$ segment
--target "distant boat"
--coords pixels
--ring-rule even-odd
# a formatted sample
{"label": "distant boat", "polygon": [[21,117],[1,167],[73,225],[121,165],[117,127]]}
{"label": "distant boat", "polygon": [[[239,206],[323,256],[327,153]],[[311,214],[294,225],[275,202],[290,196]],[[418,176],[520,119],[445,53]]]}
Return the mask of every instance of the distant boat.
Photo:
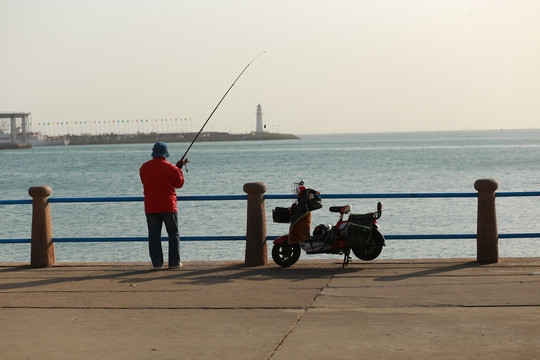
{"label": "distant boat", "polygon": [[27,141],[26,142],[30,144],[34,147],[35,146],[64,146],[69,145],[70,141],[69,139],[59,138],[53,138],[45,137],[47,138],[31,137],[27,137]]}

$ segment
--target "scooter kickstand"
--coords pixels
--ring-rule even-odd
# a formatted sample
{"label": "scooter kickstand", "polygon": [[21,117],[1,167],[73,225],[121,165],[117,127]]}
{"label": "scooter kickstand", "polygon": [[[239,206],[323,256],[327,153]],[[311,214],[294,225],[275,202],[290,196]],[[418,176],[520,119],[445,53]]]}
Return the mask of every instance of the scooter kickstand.
{"label": "scooter kickstand", "polygon": [[342,268],[345,268],[352,260],[350,256],[350,250],[346,252],[345,251],[343,263],[342,265]]}

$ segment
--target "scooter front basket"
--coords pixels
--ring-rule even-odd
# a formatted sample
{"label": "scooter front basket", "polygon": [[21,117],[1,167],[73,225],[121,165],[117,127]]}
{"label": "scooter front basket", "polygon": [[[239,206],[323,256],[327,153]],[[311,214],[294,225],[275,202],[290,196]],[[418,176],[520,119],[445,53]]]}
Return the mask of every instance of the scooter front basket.
{"label": "scooter front basket", "polygon": [[289,223],[291,222],[292,214],[292,209],[291,207],[287,208],[281,207],[277,207],[272,210],[272,217],[274,222],[279,223]]}

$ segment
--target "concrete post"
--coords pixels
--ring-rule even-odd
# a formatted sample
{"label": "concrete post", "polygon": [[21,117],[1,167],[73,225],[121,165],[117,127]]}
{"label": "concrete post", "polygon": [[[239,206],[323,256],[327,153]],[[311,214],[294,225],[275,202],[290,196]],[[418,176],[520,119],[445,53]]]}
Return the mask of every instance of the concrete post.
{"label": "concrete post", "polygon": [[48,201],[48,197],[52,194],[52,188],[49,186],[36,186],[29,189],[29,195],[33,198],[32,202],[33,206],[32,221],[31,248],[31,260],[30,265],[37,268],[50,267],[55,264],[54,245],[52,241],[53,236],[50,209]]}
{"label": "concrete post", "polygon": [[13,115],[12,114],[10,121],[10,133],[11,143],[14,144],[17,142],[16,135],[17,131],[16,124],[16,117]]}
{"label": "concrete post", "polygon": [[258,266],[267,264],[266,225],[266,220],[264,198],[264,194],[268,188],[265,182],[256,182],[254,183],[248,183],[244,184],[243,189],[247,194],[247,222],[246,241],[245,266]]}
{"label": "concrete post", "polygon": [[22,126],[21,124],[22,130],[22,142],[25,143],[27,142],[27,131],[28,119],[28,115],[22,115]]}
{"label": "concrete post", "polygon": [[496,217],[495,196],[495,192],[498,187],[498,183],[493,179],[480,179],[475,182],[474,186],[478,193],[477,233],[477,262],[482,263],[496,263],[499,261],[498,242],[498,234]]}

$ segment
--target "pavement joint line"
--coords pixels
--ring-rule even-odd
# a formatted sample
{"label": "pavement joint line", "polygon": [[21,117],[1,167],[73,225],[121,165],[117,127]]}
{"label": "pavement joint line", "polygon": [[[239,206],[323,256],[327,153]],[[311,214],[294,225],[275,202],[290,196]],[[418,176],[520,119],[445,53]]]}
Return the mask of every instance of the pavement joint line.
{"label": "pavement joint line", "polygon": [[[207,306],[203,307],[197,306],[159,307],[126,307],[82,306],[24,306],[6,305],[0,307],[2,309],[28,309],[51,310],[273,310],[277,311],[286,310],[302,310],[302,312],[278,344],[277,348],[284,342],[289,333],[291,333],[308,310],[313,310],[330,309],[325,307],[311,307],[307,308],[298,306],[284,307],[215,307]],[[488,305],[445,304],[428,305],[417,304],[413,305],[403,305],[399,306],[393,305],[381,305],[333,306],[331,310],[371,309],[404,309],[427,308],[446,308],[450,309],[461,308],[467,309],[484,308],[492,309],[503,308],[535,308],[540,306],[540,304],[536,305],[532,304],[510,304]]]}
{"label": "pavement joint line", "polygon": [[532,305],[534,304],[506,304],[502,305],[460,305],[455,307],[468,308],[534,308],[540,306],[540,304]]}
{"label": "pavement joint line", "polygon": [[[159,292],[164,293],[187,292],[236,292],[240,291],[253,290],[248,288],[240,288],[236,289],[218,289],[214,290],[210,289],[194,289],[196,290],[188,289],[164,290],[157,289],[153,290],[138,289],[122,290],[99,290],[101,291],[93,290],[54,290],[40,291],[40,293],[142,293]],[[19,294],[30,293],[34,294],[37,292],[30,290],[22,291],[0,290],[0,294],[2,293],[6,294],[10,293],[15,294]],[[258,291],[280,290],[276,288],[265,288]],[[304,290],[307,288],[288,288],[288,290]]]}
{"label": "pavement joint line", "polygon": [[367,305],[359,306],[361,305],[353,306],[332,306],[331,308],[322,306],[313,308],[311,309],[324,310],[350,310],[354,309],[358,310],[377,309],[421,309],[425,308],[440,309],[492,309],[503,308],[507,309],[512,308],[536,308],[540,306],[540,305],[521,304],[521,305],[512,304],[490,305],[477,305],[455,304],[439,304],[431,305],[416,304],[412,305],[402,305],[398,306],[394,305]]}
{"label": "pavement joint line", "polygon": [[[30,294],[34,295],[41,294],[57,294],[61,293],[74,294],[97,293],[109,294],[116,293],[167,293],[203,293],[234,292],[239,292],[248,290],[257,291],[280,290],[279,288],[275,288],[269,287],[270,288],[258,289],[241,288],[233,289],[184,289],[168,290],[154,289],[155,290],[144,289],[111,290],[56,290],[38,291],[38,292],[31,290],[0,290],[0,294]],[[297,287],[286,288],[290,291],[295,290],[307,290],[307,288]],[[334,288],[339,289],[339,287],[331,287]]]}
{"label": "pavement joint line", "polygon": [[[13,301],[12,304],[16,304],[17,302],[24,301],[33,297],[35,297],[43,294],[45,292],[40,291],[38,292],[27,293],[29,294],[29,295]],[[0,306],[0,308],[7,308],[11,306],[11,303],[3,306]],[[0,292],[1,293],[9,293],[7,292]],[[22,307],[20,308],[24,308],[26,307]]]}
{"label": "pavement joint line", "polygon": [[313,308],[312,306],[315,301],[322,293],[324,289],[328,288],[330,283],[335,276],[335,272],[333,272],[324,286],[319,289],[319,291],[303,309],[297,318],[288,330],[283,336],[266,359],[266,360],[270,360],[275,354],[288,337],[290,333],[292,333],[298,324],[302,319],[309,309]]}
{"label": "pavement joint line", "polygon": [[[539,283],[540,280],[515,280],[517,281],[497,282],[473,282],[453,283],[451,284],[456,286],[465,285],[473,285],[477,286],[480,285],[507,284],[530,284]],[[378,288],[385,288],[385,285],[363,285],[361,286],[329,286],[328,289],[343,289]],[[435,284],[426,283],[424,284],[413,284],[393,285],[394,288],[419,287],[429,287],[444,286],[448,286],[448,284],[442,284],[433,283]],[[524,274],[525,277],[528,274]]]}
{"label": "pavement joint line", "polygon": [[202,307],[194,306],[164,307],[107,307],[101,306],[97,307],[91,306],[52,306],[13,306],[7,305],[0,307],[2,309],[28,309],[51,310],[274,310],[278,311],[285,310],[305,310],[305,307],[234,307]]}

